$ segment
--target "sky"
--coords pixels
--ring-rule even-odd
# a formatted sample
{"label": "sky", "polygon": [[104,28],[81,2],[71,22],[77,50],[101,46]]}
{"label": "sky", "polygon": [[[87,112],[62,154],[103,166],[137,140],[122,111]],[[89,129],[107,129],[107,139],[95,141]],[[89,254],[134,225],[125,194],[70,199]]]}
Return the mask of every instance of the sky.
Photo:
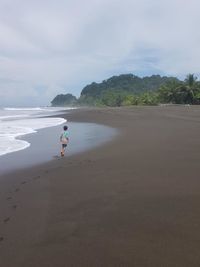
{"label": "sky", "polygon": [[194,0],[187,1],[179,0],[73,0],[0,0],[0,106],[34,106],[49,105],[51,100],[59,93],[72,93],[78,97],[84,86],[94,81],[99,82],[112,76],[127,73],[132,73],[141,77],[156,74],[172,76],[176,76],[182,79],[189,73],[200,74],[200,33],[199,29],[200,21],[199,11],[200,7],[200,0]]}

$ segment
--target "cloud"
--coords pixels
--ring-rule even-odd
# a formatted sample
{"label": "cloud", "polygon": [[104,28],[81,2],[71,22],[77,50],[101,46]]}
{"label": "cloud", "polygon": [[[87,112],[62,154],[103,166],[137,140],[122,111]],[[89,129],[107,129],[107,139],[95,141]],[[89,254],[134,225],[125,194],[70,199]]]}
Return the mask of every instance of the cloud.
{"label": "cloud", "polygon": [[190,72],[199,74],[200,64],[199,60],[200,52],[199,44],[200,36],[197,30],[200,20],[198,13],[200,3],[196,0],[185,2],[178,0],[156,0],[152,1],[146,0],[126,0],[122,1],[116,0],[87,0],[83,1],[77,0],[40,1],[10,0],[0,0],[0,105],[22,105],[49,104],[51,99],[58,93],[69,92],[78,96],[83,86],[92,81],[100,81],[114,74],[130,72],[140,75],[149,75],[155,73],[167,75],[176,75],[183,77]]}

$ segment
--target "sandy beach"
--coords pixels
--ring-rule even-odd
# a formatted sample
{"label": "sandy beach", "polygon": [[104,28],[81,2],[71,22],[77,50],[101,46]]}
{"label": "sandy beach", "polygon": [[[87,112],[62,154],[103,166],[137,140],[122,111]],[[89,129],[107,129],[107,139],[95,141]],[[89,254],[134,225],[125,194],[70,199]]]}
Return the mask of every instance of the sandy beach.
{"label": "sandy beach", "polygon": [[47,163],[15,172],[0,177],[0,266],[5,267],[58,267],[79,266],[88,267],[111,266],[180,267],[200,266],[200,215],[199,211],[200,195],[200,181],[199,177],[200,169],[200,108],[193,106],[165,106],[161,107],[145,107],[94,109],[74,110],[70,113],[65,115],[68,121],[75,122],[92,122],[112,127],[118,130],[119,134],[112,140],[99,147],[71,156],[66,155],[65,159],[56,159]]}

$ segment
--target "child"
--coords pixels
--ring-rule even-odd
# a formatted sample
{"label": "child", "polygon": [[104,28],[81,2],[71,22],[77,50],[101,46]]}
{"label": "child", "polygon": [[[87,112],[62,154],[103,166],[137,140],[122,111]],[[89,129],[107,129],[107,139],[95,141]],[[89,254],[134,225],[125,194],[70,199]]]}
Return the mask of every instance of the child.
{"label": "child", "polygon": [[66,148],[69,141],[69,137],[68,126],[64,126],[63,129],[63,131],[60,137],[60,141],[62,146],[61,149],[61,156],[64,157],[64,153]]}

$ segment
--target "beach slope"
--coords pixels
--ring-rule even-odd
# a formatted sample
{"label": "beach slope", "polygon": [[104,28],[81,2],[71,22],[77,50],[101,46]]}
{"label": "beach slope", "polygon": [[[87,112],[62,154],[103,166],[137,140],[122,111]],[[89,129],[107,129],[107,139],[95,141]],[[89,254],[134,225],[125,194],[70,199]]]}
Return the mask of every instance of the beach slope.
{"label": "beach slope", "polygon": [[86,152],[47,163],[36,167],[22,170],[0,178],[0,266],[6,267],[67,266],[146,266],[150,267],[171,266],[200,266],[200,216],[199,212],[200,194],[200,166],[199,162],[200,154],[200,107],[177,107],[146,107],[74,110],[66,115],[67,121],[84,122],[93,122],[110,126],[118,129],[119,133],[113,140],[101,146]]}

